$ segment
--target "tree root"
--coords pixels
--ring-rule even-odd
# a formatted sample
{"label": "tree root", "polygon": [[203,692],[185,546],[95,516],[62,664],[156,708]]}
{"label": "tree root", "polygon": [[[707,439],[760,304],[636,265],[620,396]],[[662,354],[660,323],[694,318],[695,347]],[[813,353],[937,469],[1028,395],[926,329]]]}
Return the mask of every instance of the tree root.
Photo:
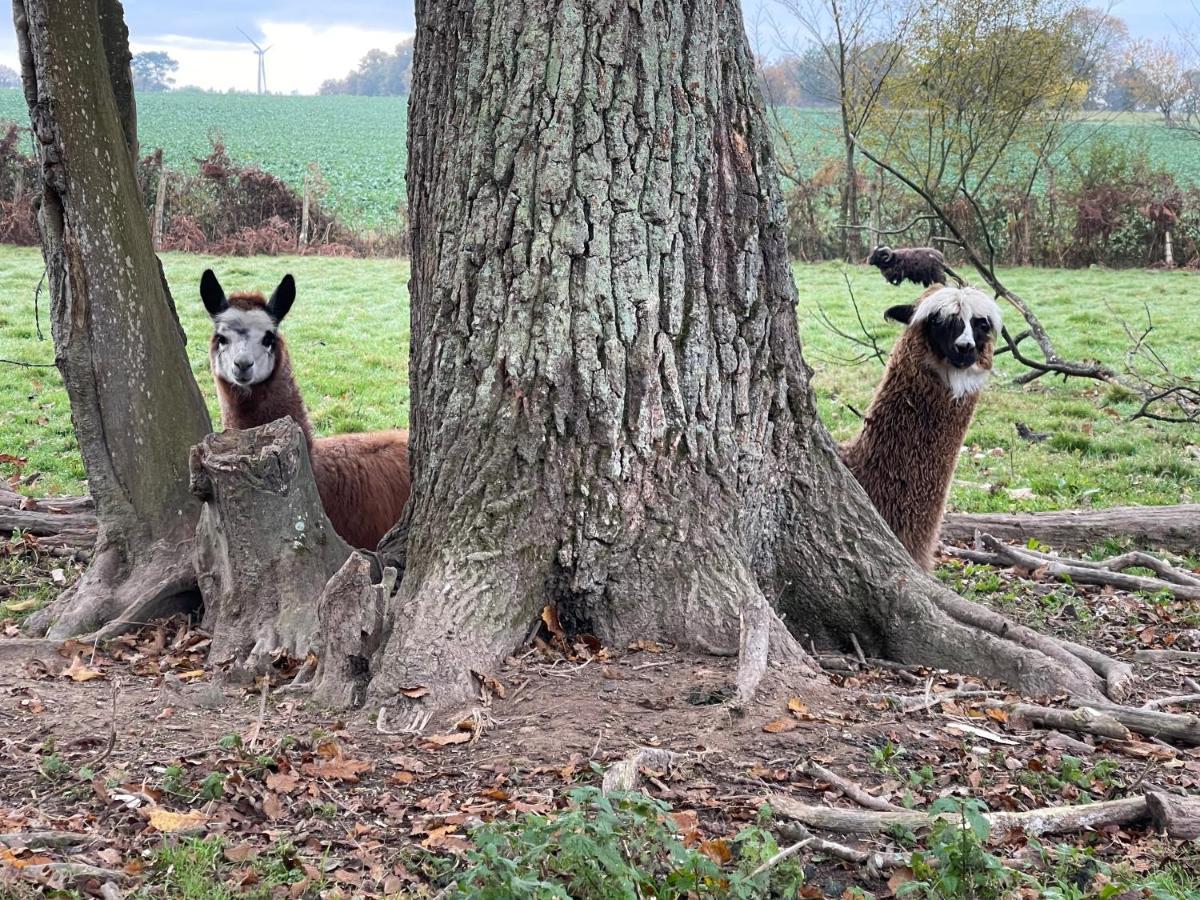
{"label": "tree root", "polygon": [[55,641],[88,633],[103,639],[115,637],[146,622],[193,610],[197,603],[196,578],[190,559],[190,535],[157,541],[130,562],[121,551],[101,538],[93,562],[76,583],[53,602],[30,617],[25,626],[27,632]]}

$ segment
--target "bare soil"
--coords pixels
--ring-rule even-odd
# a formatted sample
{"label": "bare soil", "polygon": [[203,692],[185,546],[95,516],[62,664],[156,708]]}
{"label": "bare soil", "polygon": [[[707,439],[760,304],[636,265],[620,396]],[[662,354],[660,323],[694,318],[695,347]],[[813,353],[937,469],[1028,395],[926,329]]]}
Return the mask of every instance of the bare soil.
{"label": "bare soil", "polygon": [[[189,836],[221,835],[227,842],[231,887],[253,883],[253,870],[239,864],[285,840],[296,849],[287,858],[306,873],[294,896],[322,882],[348,896],[434,892],[435,856],[461,854],[470,846],[470,828],[479,822],[560,808],[570,786],[598,783],[603,769],[641,747],[665,748],[679,754],[669,770],[644,773],[643,789],[699,821],[689,841],[728,837],[756,819],[766,796],[779,791],[809,802],[855,805],[799,770],[813,760],[892,802],[923,808],[951,792],[979,797],[992,809],[1019,809],[1113,798],[1154,786],[1193,794],[1200,785],[1200,753],[1147,738],[1123,743],[1017,729],[962,697],[936,702],[936,694],[971,684],[1002,697],[999,686],[923,669],[883,669],[828,657],[827,679],[790,686],[772,683],[759,702],[740,716],[724,703],[735,678],[734,660],[690,657],[652,643],[617,649],[566,643],[548,631],[480,684],[478,703],[425,724],[421,735],[397,733],[405,724],[375,709],[343,721],[308,707],[302,696],[224,685],[206,663],[207,636],[183,618],[155,624],[103,647],[69,641],[48,658],[0,653],[0,833],[57,830],[84,835],[74,847],[0,850],[0,895],[24,896],[63,886],[94,895],[108,879],[128,891],[147,881],[156,849]],[[1000,608],[1046,629],[1127,657],[1143,646],[1188,649],[1200,640],[1185,603],[1023,580],[1006,571],[1002,584],[1013,594]],[[1122,861],[1146,871],[1190,852],[1139,827],[1073,836],[1108,861]],[[811,883],[823,896],[838,897],[852,884],[889,897],[888,885],[857,867],[814,856],[807,859]],[[1152,697],[1193,693],[1186,666],[1140,668],[1138,704]],[[46,861],[92,865],[117,875],[46,870]],[[1020,857],[1024,836],[1006,836],[1000,854]],[[916,712],[902,712],[888,696],[929,702]],[[276,683],[285,684],[294,663],[282,660]],[[889,837],[873,846],[903,850]]]}

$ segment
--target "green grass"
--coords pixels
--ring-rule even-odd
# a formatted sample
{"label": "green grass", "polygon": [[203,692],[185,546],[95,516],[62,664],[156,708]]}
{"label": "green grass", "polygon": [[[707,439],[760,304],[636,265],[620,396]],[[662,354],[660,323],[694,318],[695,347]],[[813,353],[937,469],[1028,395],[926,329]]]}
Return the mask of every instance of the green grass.
{"label": "green grass", "polygon": [[[256,163],[294,186],[301,187],[308,164],[316,162],[329,186],[328,203],[348,224],[370,226],[390,225],[405,190],[407,98],[332,96],[261,96],[245,94],[184,93],[140,93],[137,98],[139,141],[144,155],[160,147],[169,166],[194,173],[197,159],[208,155],[212,136],[222,137],[232,158],[240,163]],[[0,90],[0,121],[13,121],[27,127],[29,118],[23,95],[17,89]]]}
{"label": "green grass", "polygon": [[[1002,356],[997,380],[984,396],[967,440],[972,449],[961,456],[952,501],[957,508],[976,511],[1176,503],[1200,498],[1200,460],[1190,448],[1200,444],[1200,427],[1127,421],[1138,405],[1130,398],[1095,382],[1042,380],[1023,388],[1010,384],[1020,368]],[[162,259],[189,339],[188,354],[195,374],[218,422],[207,358],[209,324],[195,288],[204,267],[214,266],[227,290],[252,288],[269,291],[286,270],[296,274],[299,298],[283,328],[319,434],[406,426],[408,419],[408,265],[406,261],[305,258],[223,258],[168,254]],[[1002,278],[1034,304],[1066,357],[1092,357],[1119,364],[1128,345],[1121,319],[1137,325],[1147,302],[1155,314],[1155,349],[1181,373],[1200,374],[1193,341],[1200,332],[1200,279],[1187,273],[1028,269],[1002,272]],[[865,410],[882,371],[875,361],[855,366],[836,361],[857,351],[826,328],[816,315],[818,302],[841,327],[853,329],[854,319],[842,273],[848,273],[865,320],[887,348],[897,331],[882,321],[882,309],[915,296],[913,291],[890,288],[873,269],[829,264],[796,266],[800,298],[798,317],[823,419],[837,439],[855,434],[860,422],[849,407]],[[84,474],[74,443],[67,400],[56,371],[0,364],[0,452],[28,458],[23,475],[42,474],[29,493],[80,493]],[[32,296],[43,267],[38,251],[0,247],[0,358],[52,362],[51,341],[37,342],[34,332]],[[1041,444],[1028,444],[1015,434],[1017,420],[1051,437]],[[1013,500],[1005,490],[1032,488],[1032,499]],[[48,336],[47,298],[43,292],[42,322]],[[12,464],[0,464],[0,475],[17,472]],[[994,493],[971,485],[998,485]]]}

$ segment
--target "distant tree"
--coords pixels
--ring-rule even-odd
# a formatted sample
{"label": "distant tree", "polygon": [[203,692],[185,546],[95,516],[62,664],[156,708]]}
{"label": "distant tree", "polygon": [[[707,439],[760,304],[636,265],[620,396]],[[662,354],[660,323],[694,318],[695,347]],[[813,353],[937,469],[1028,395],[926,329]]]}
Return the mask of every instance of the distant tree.
{"label": "distant tree", "polygon": [[1164,40],[1159,42],[1137,41],[1130,49],[1128,57],[1130,66],[1133,70],[1129,83],[1129,90],[1132,97],[1140,107],[1159,112],[1168,126],[1175,124],[1175,116],[1180,107],[1186,106],[1191,86],[1188,72],[1179,52]]}
{"label": "distant tree", "polygon": [[0,88],[19,88],[22,86],[21,77],[18,72],[7,66],[0,64]]}
{"label": "distant tree", "polygon": [[[1114,109],[1112,99],[1127,105],[1129,99],[1117,90],[1118,84],[1125,69],[1130,45],[1130,36],[1126,23],[1120,18],[1093,7],[1082,7],[1071,11],[1067,18],[1068,29],[1073,33],[1074,50],[1071,68],[1076,77],[1087,82],[1087,95],[1083,105],[1088,109]],[[1114,107],[1123,110],[1125,105]]]}
{"label": "distant tree", "polygon": [[174,74],[180,65],[168,53],[160,51],[148,51],[133,55],[131,65],[134,89],[141,92],[159,92],[171,89],[174,83]]}
{"label": "distant tree", "polygon": [[1027,206],[1044,170],[1080,126],[1079,112],[1087,95],[1088,82],[1079,76],[1091,68],[1094,35],[1073,27],[1083,0],[993,0],[985,5],[973,0],[947,0],[923,8],[909,33],[907,69],[889,80],[874,125],[859,144],[863,155],[895,176],[919,197],[987,284],[1021,312],[1048,364],[1073,368],[1072,375],[1084,370],[1062,360],[1035,314],[1021,297],[1001,283],[995,271],[1002,220],[988,213],[990,186],[1002,176],[1022,193],[1013,199],[1021,209]]}
{"label": "distant tree", "polygon": [[357,69],[341,79],[329,80],[322,84],[319,92],[324,95],[344,94],[370,96],[407,96],[411,85],[413,41],[409,39],[398,44],[392,53],[373,48],[362,58]]}
{"label": "distant tree", "polygon": [[826,93],[826,100],[838,108],[843,157],[840,221],[845,227],[840,236],[840,252],[846,260],[861,258],[863,250],[859,233],[859,175],[857,169],[857,141],[877,113],[886,84],[896,72],[904,54],[907,34],[916,11],[914,3],[879,0],[778,0],[788,16],[809,39],[809,46],[792,54],[799,60],[801,73],[807,73],[810,89]]}

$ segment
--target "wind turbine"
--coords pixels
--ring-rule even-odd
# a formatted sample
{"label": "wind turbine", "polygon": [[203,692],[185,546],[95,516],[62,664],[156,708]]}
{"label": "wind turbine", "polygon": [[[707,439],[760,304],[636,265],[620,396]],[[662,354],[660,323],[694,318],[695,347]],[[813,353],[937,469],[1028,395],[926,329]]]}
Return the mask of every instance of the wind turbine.
{"label": "wind turbine", "polygon": [[238,27],[239,32],[254,46],[258,58],[257,81],[257,92],[259,95],[266,93],[265,55],[272,47],[270,46],[263,48],[244,31]]}

